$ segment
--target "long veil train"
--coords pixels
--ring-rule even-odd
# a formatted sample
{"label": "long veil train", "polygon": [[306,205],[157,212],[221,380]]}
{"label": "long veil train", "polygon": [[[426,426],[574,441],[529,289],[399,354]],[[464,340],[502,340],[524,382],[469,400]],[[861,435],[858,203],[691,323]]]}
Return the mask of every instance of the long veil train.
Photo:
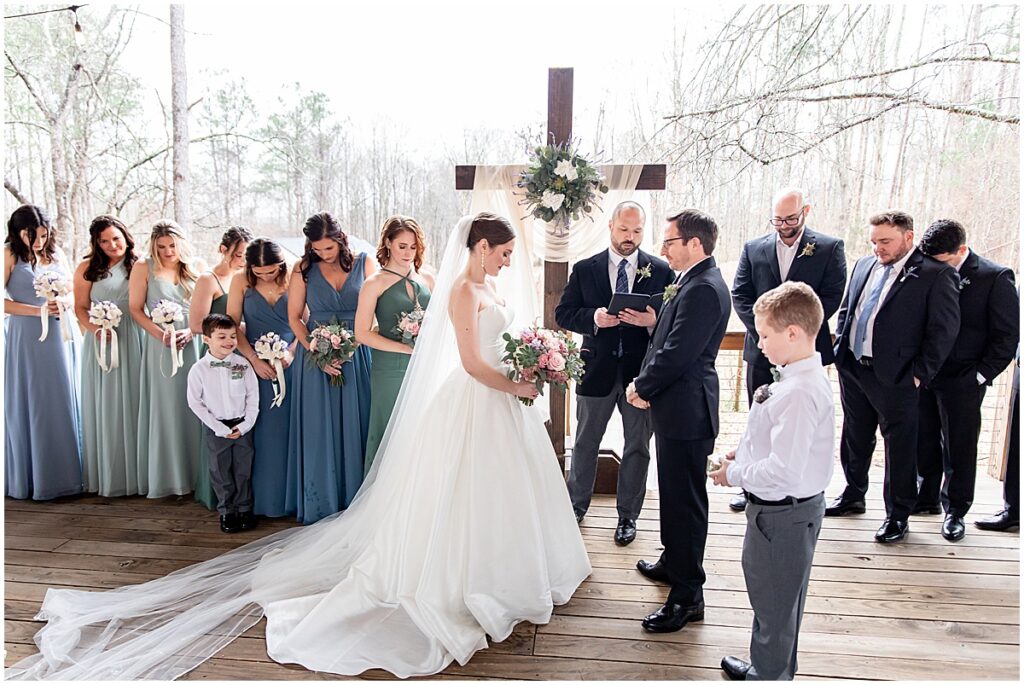
{"label": "long veil train", "polygon": [[[105,592],[49,589],[37,618],[48,622],[35,636],[40,652],[5,670],[7,679],[175,679],[200,665],[267,615],[267,651],[278,661],[300,663],[318,670],[352,674],[383,666],[399,677],[437,672],[454,660],[464,663],[491,638],[504,639],[518,620],[547,621],[553,604],[565,602],[591,569],[540,420],[508,396],[471,383],[452,390],[452,378],[463,372],[447,311],[452,284],[465,267],[471,217],[463,217],[451,232],[422,330],[388,428],[366,481],[348,509],[310,526],[285,530],[153,581]],[[459,455],[497,434],[521,448],[483,466]],[[502,511],[491,500],[510,494],[529,523],[514,530],[500,531]],[[498,427],[476,425],[489,417],[473,413],[481,404],[507,419]],[[444,406],[452,406],[466,425],[444,426]],[[530,549],[527,575],[508,555]],[[509,273],[498,286],[533,282]],[[512,264],[529,269],[529,258],[518,250]],[[477,493],[482,483],[507,491]],[[533,301],[529,294],[517,293],[520,302]],[[491,394],[467,399],[474,392]]]}

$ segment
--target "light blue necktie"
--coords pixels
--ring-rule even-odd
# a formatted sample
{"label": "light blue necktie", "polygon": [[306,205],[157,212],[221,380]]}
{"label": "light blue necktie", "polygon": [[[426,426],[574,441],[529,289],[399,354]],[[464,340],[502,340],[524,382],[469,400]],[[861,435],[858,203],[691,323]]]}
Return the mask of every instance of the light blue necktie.
{"label": "light blue necktie", "polygon": [[[628,259],[622,258],[618,265],[615,291],[618,293],[629,293],[629,284],[627,270]],[[617,356],[621,358],[623,353],[623,347],[621,337],[621,327],[619,333],[620,338],[617,351]]]}
{"label": "light blue necktie", "polygon": [[890,264],[885,267],[881,278],[871,292],[869,298],[864,306],[860,316],[857,321],[857,329],[854,340],[853,352],[856,359],[860,359],[863,355],[863,348],[867,333],[867,324],[880,298],[883,289],[894,266]]}

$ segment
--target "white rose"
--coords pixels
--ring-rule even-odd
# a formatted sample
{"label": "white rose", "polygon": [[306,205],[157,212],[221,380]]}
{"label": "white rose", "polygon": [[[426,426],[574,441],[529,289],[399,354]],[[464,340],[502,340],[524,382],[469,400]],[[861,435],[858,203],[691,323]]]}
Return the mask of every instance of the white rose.
{"label": "white rose", "polygon": [[578,176],[575,166],[572,161],[563,159],[558,162],[555,168],[555,174],[563,177],[568,181],[576,180]]}
{"label": "white rose", "polygon": [[542,206],[549,208],[553,211],[557,211],[562,206],[565,196],[564,194],[555,193],[549,190],[545,190],[542,197],[541,202]]}

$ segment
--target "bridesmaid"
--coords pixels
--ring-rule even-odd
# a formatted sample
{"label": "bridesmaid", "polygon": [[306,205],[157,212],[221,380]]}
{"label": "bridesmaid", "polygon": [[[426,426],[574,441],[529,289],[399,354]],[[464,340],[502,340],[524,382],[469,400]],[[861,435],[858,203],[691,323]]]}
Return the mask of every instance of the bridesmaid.
{"label": "bridesmaid", "polygon": [[[228,293],[232,283],[245,266],[245,253],[247,245],[252,239],[252,235],[247,229],[240,227],[231,227],[223,235],[219,247],[220,261],[212,270],[201,275],[197,280],[189,311],[189,327],[195,337],[200,340],[199,359],[207,352],[207,346],[201,342],[202,322],[210,313],[227,314]],[[210,480],[207,449],[205,436],[201,436],[199,447],[199,465],[195,487],[195,499],[211,510],[216,510],[217,501]]]}
{"label": "bridesmaid", "polygon": [[[69,278],[70,271],[63,253],[56,245],[56,237],[43,210],[35,205],[23,205],[14,211],[9,219],[5,253],[5,289],[6,341],[4,391],[5,449],[5,495],[14,498],[44,500],[82,492],[82,480],[77,403],[75,387],[75,344],[63,341],[56,305],[36,296],[33,281],[38,274],[54,270]],[[41,310],[50,311],[47,338],[41,343]]]}
{"label": "bridesmaid", "polygon": [[[416,305],[426,310],[434,283],[431,277],[421,273],[425,248],[423,231],[414,218],[397,215],[387,219],[382,228],[376,255],[381,270],[367,279],[361,289],[355,323],[355,334],[358,342],[374,349],[371,376],[371,406],[365,458],[365,473],[369,470],[386,429],[408,365],[413,348],[401,341],[401,335],[394,332],[401,314],[413,311]],[[378,325],[376,331],[373,327],[374,316]]]}
{"label": "bridesmaid", "polygon": [[[290,279],[288,307],[289,323],[299,343],[290,391],[292,398],[289,439],[286,507],[296,510],[298,521],[312,523],[347,507],[361,486],[369,415],[371,354],[367,347],[359,345],[352,360],[341,368],[332,365],[323,370],[306,361],[309,330],[335,319],[352,330],[359,294],[364,278],[376,270],[367,254],[352,255],[346,237],[331,214],[325,212],[310,217],[302,230],[306,238],[304,255],[299,265],[299,272]],[[340,375],[343,369],[345,381],[343,387],[331,387],[329,377]],[[303,323],[303,313],[308,307],[308,323]]]}
{"label": "bridesmaid", "polygon": [[[142,335],[129,314],[129,277],[137,258],[134,240],[123,223],[113,216],[102,215],[95,218],[89,227],[90,251],[76,270],[74,278],[75,314],[86,334],[81,364],[82,430],[85,490],[106,497],[138,494],[137,430],[139,405],[139,377],[142,367]],[[122,320],[116,329],[119,367],[106,372],[101,370],[95,357],[103,329],[89,322],[89,308],[98,301],[113,301],[122,311]],[[108,343],[106,355],[109,361],[110,347]]]}
{"label": "bridesmaid", "polygon": [[[295,514],[295,506],[289,508],[286,503],[288,440],[291,405],[293,394],[291,364],[297,343],[288,321],[288,282],[290,271],[280,244],[264,238],[256,238],[246,249],[244,274],[231,282],[227,312],[237,323],[244,323],[245,336],[239,336],[239,352],[247,358],[258,375],[260,397],[259,414],[253,430],[254,458],[252,470],[253,511],[256,515],[279,517]],[[283,361],[285,384],[285,399],[279,407],[270,406],[275,394],[272,381],[277,377],[273,366],[257,357],[253,345],[261,336],[270,332],[276,333],[289,344],[288,355]]]}
{"label": "bridesmaid", "polygon": [[[188,371],[197,359],[197,346],[187,325],[190,303],[197,277],[192,265],[192,249],[180,228],[173,221],[163,220],[154,225],[150,237],[148,260],[132,269],[129,281],[129,308],[132,318],[144,331],[138,426],[138,492],[152,498],[191,493],[194,486],[197,471],[201,424],[188,408],[186,398]],[[184,311],[185,321],[178,323],[177,346],[183,350],[184,365],[174,376],[170,376],[170,338],[148,315],[148,306],[165,299],[177,302]]]}

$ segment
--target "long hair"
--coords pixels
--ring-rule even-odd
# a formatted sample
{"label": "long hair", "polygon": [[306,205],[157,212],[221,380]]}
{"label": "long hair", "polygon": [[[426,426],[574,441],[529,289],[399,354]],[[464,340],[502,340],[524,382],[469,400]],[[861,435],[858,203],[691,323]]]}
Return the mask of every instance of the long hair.
{"label": "long hair", "polygon": [[423,266],[425,247],[425,238],[422,229],[414,218],[401,215],[394,215],[385,220],[381,232],[376,252],[377,261],[383,267],[390,258],[390,251],[386,243],[394,239],[403,232],[412,232],[416,248],[416,252],[413,263],[417,272]]}
{"label": "long hair", "polygon": [[109,276],[111,266],[110,259],[100,246],[100,235],[108,228],[112,227],[117,229],[121,232],[126,244],[126,251],[122,262],[128,275],[138,258],[134,251],[135,245],[134,239],[123,223],[118,218],[108,215],[99,215],[93,219],[89,227],[90,245],[90,251],[86,256],[87,263],[84,278],[90,282],[97,282]]}
{"label": "long hair", "polygon": [[[48,232],[47,239],[40,254],[49,262],[54,261],[56,248],[55,232],[51,225],[50,219],[41,208],[35,205],[27,204],[21,206],[13,212],[8,221],[8,231],[6,241],[14,257],[35,267],[37,260],[33,247],[36,241],[38,229],[45,228]],[[23,230],[27,232],[28,244],[22,239],[21,234]]]}
{"label": "long hair", "polygon": [[341,229],[335,218],[329,212],[321,212],[310,217],[301,231],[306,237],[304,254],[300,266],[300,272],[304,281],[308,281],[308,276],[313,264],[322,260],[313,250],[311,243],[325,239],[334,240],[339,246],[339,253],[338,262],[343,271],[349,272],[353,269],[354,257],[348,244],[347,236]]}
{"label": "long hair", "polygon": [[253,271],[253,267],[262,267],[279,265],[280,269],[275,281],[276,284],[283,287],[287,281],[288,267],[283,251],[280,245],[272,240],[260,237],[250,242],[246,250],[245,276],[248,287],[252,288],[256,286],[257,279]]}
{"label": "long hair", "polygon": [[184,288],[190,298],[199,275],[193,270],[193,252],[192,247],[181,229],[174,221],[164,219],[157,222],[152,228],[149,245],[149,257],[153,264],[160,265],[160,259],[156,249],[156,243],[158,239],[168,237],[174,239],[178,257],[178,270],[179,282]]}

